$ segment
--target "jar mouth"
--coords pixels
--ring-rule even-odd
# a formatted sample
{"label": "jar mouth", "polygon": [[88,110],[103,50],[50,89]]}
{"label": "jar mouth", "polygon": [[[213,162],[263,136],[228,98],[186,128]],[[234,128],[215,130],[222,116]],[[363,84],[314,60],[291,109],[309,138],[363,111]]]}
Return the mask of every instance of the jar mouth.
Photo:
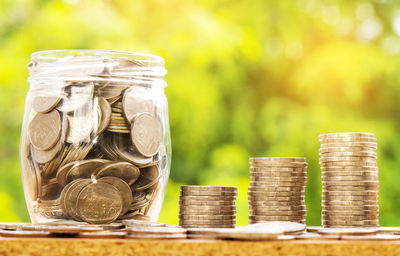
{"label": "jar mouth", "polygon": [[146,86],[158,86],[165,87],[166,83],[163,78],[167,72],[164,66],[164,60],[162,57],[150,54],[107,50],[93,50],[74,49],[70,50],[51,50],[41,51],[33,53],[28,67],[30,72],[30,76],[28,80],[31,84],[31,89],[44,89],[37,81],[57,81],[61,85],[72,82],[89,82],[114,84],[123,83],[131,83],[140,84]]}
{"label": "jar mouth", "polygon": [[66,57],[85,56],[99,56],[113,58],[128,58],[134,60],[139,61],[147,66],[154,66],[164,67],[165,63],[164,58],[156,55],[144,53],[133,52],[123,51],[105,50],[101,50],[71,49],[66,49],[62,50],[51,50],[39,51],[32,53],[31,58],[32,61],[43,62],[53,62],[61,59]]}

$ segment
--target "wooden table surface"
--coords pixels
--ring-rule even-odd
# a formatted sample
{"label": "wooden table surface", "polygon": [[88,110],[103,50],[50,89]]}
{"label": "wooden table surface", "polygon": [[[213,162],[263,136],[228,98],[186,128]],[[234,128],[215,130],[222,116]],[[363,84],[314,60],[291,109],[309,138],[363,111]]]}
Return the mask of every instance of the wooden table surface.
{"label": "wooden table surface", "polygon": [[400,241],[381,242],[359,241],[271,241],[254,242],[213,240],[141,240],[119,239],[90,239],[68,238],[0,238],[0,255],[42,255],[40,256],[53,255],[59,256],[66,255],[92,255],[101,256],[105,255],[109,256],[116,255],[261,255],[266,256],[273,255],[303,255],[328,256],[341,255],[339,256],[377,255],[381,256],[388,255],[400,255]]}

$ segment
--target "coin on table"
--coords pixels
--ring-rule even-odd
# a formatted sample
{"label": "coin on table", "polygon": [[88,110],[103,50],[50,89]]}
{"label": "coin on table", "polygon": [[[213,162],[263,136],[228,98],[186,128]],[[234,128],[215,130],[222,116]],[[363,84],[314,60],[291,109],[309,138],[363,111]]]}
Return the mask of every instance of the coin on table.
{"label": "coin on table", "polygon": [[133,201],[132,193],[130,188],[128,184],[120,178],[109,176],[105,177],[103,177],[97,180],[99,181],[107,183],[112,185],[119,190],[123,202],[122,205],[123,206],[121,212],[120,216],[126,213],[130,205]]}
{"label": "coin on table", "polygon": [[371,162],[376,161],[377,158],[375,157],[369,157],[351,156],[335,157],[322,156],[319,160],[320,163],[339,162],[348,161],[353,162]]}
{"label": "coin on table", "polygon": [[373,196],[378,194],[380,192],[376,190],[365,190],[363,191],[332,191],[322,191],[322,194],[332,196]]}
{"label": "coin on table", "polygon": [[217,237],[220,238],[224,239],[243,240],[249,240],[253,241],[262,240],[276,240],[282,233],[278,231],[279,232],[277,232],[273,230],[262,230],[246,229],[246,227],[242,228],[238,228],[230,230],[225,230],[217,232]]}
{"label": "coin on table", "polygon": [[341,147],[358,147],[369,148],[373,150],[376,150],[377,148],[377,143],[375,142],[359,142],[361,141],[355,142],[348,142],[336,141],[334,142],[323,142],[320,144],[320,148],[324,148]]}
{"label": "coin on table", "polygon": [[101,239],[117,239],[124,238],[127,234],[127,232],[121,231],[100,231],[98,232],[82,232],[78,234],[78,238]]}
{"label": "coin on table", "polygon": [[93,183],[86,186],[80,192],[76,201],[76,207],[79,214],[83,221],[94,224],[99,223],[109,223],[117,219],[123,209],[123,200],[120,192],[114,186],[102,181],[98,181],[97,183]]}
{"label": "coin on table", "polygon": [[348,146],[344,146],[342,147],[321,147],[319,151],[320,154],[331,153],[355,153],[359,152],[376,153],[376,151],[374,148],[368,147],[356,147]]}
{"label": "coin on table", "polygon": [[378,229],[374,228],[323,228],[319,230],[318,229],[318,233],[324,235],[356,235],[360,236],[367,235],[372,235],[377,233],[378,231]]}
{"label": "coin on table", "polygon": [[322,176],[324,179],[328,179],[332,178],[333,179],[337,178],[348,179],[347,176],[351,176],[349,177],[356,179],[361,179],[365,178],[374,179],[372,178],[378,179],[378,170],[362,170],[360,169],[356,171],[354,170],[337,170],[327,171],[326,169],[322,169]]}
{"label": "coin on table", "polygon": [[66,182],[68,183],[79,178],[89,178],[99,169],[105,164],[105,161],[101,159],[88,159],[90,160],[85,160],[79,161],[70,168],[66,175]]}
{"label": "coin on table", "polygon": [[255,167],[251,166],[250,169],[250,173],[270,173],[273,175],[271,176],[280,175],[286,175],[287,173],[296,175],[299,174],[305,173],[305,168],[303,167]]}
{"label": "coin on table", "polygon": [[229,211],[233,211],[236,209],[235,205],[229,206],[220,205],[216,206],[202,206],[190,205],[182,206],[181,204],[181,210],[186,210],[199,211],[203,210],[205,211],[212,210]]}
{"label": "coin on table", "polygon": [[182,214],[180,213],[178,217],[179,217],[180,220],[202,220],[206,221],[217,220],[232,220],[236,219],[236,215],[212,215],[214,214],[208,215],[190,215]]}
{"label": "coin on table", "polygon": [[375,219],[379,216],[379,212],[377,211],[373,211],[363,210],[359,211],[353,210],[346,211],[342,210],[322,210],[322,214],[326,217],[332,219],[343,219],[360,220],[371,219]]}
{"label": "coin on table", "polygon": [[137,114],[145,112],[151,114],[155,113],[155,106],[152,101],[153,95],[149,88],[141,86],[137,86],[129,88],[125,91],[122,102],[123,104],[123,108],[125,116],[130,123]]}
{"label": "coin on table", "polygon": [[340,157],[338,158],[345,157],[365,157],[377,159],[377,154],[376,152],[360,151],[356,151],[352,152],[327,152],[322,154],[321,153],[322,157],[332,158],[333,157],[335,158]]}
{"label": "coin on table", "polygon": [[132,164],[127,162],[113,162],[106,165],[101,169],[97,171],[95,175],[99,178],[101,177],[110,176],[117,177],[123,180],[129,185],[131,185],[139,178],[140,174],[139,168],[138,168]]}
{"label": "coin on table", "polygon": [[273,216],[255,215],[249,215],[249,219],[257,221],[294,221],[304,219],[304,216]]}
{"label": "coin on table", "polygon": [[301,193],[301,191],[304,191],[304,186],[298,186],[300,185],[292,186],[282,186],[276,185],[274,186],[266,184],[262,184],[250,182],[249,191],[252,191],[252,193],[256,193],[257,192],[261,193],[264,192],[286,192]]}
{"label": "coin on table", "polygon": [[323,235],[316,233],[301,233],[303,234],[296,235],[295,239],[298,240],[315,240],[339,240],[340,238],[340,236],[338,235]]}
{"label": "coin on table", "polygon": [[300,196],[304,194],[300,191],[301,192],[294,192],[288,191],[290,192],[283,191],[285,192],[280,191],[276,192],[263,191],[262,189],[256,190],[253,189],[248,191],[248,195],[257,196],[265,196],[272,197],[276,196],[279,197],[285,196],[283,197],[290,196]]}
{"label": "coin on table", "polygon": [[79,179],[73,181],[65,186],[62,191],[60,196],[61,206],[62,210],[66,216],[70,217],[75,220],[79,221],[81,220],[76,208],[76,206],[77,198],[82,189],[87,185],[91,183],[91,180],[87,179]]}
{"label": "coin on table", "polygon": [[365,162],[359,161],[342,161],[338,162],[320,162],[320,166],[323,168],[328,167],[334,167],[349,166],[368,167],[377,167],[377,165],[376,161],[369,161]]}
{"label": "coin on table", "polygon": [[277,163],[272,162],[270,163],[251,163],[252,168],[253,167],[264,168],[305,168],[307,167],[307,163],[303,162],[280,163],[276,162]]}
{"label": "coin on table", "polygon": [[188,235],[184,234],[138,234],[130,233],[125,238],[132,239],[136,239],[145,240],[145,239],[152,240],[156,240],[154,239],[161,240],[180,239],[186,239]]}
{"label": "coin on table", "polygon": [[358,221],[348,220],[322,220],[322,224],[325,226],[332,226],[330,227],[337,226],[363,226],[365,227],[366,225],[375,226],[379,226],[379,220],[362,220]]}
{"label": "coin on table", "polygon": [[304,200],[304,196],[270,196],[264,195],[261,193],[260,193],[256,195],[251,194],[251,192],[249,192],[248,198],[252,200],[259,201],[257,200],[268,201],[282,201],[286,202],[291,201],[297,201]]}
{"label": "coin on table", "polygon": [[322,200],[322,204],[326,206],[333,206],[331,205],[338,206],[350,206],[355,205],[353,206],[371,205],[375,205],[377,204],[377,200],[361,200],[357,201],[355,200],[349,201],[331,200]]}
{"label": "coin on table", "polygon": [[56,105],[60,102],[61,98],[57,97],[49,96],[38,96],[34,97],[32,106],[35,111],[39,113],[47,113],[54,109]]}
{"label": "coin on table", "polygon": [[213,206],[219,207],[220,206],[228,206],[235,207],[235,202],[230,200],[225,200],[227,201],[222,200],[218,201],[202,201],[194,200],[180,199],[178,202],[180,206],[184,207],[187,206],[199,206],[203,207],[208,206],[212,207]]}
{"label": "coin on table", "polygon": [[250,163],[269,163],[271,162],[276,163],[274,162],[282,163],[302,162],[306,162],[306,158],[302,157],[255,157],[249,159]]}
{"label": "coin on table", "polygon": [[211,191],[215,192],[219,191],[224,192],[230,192],[232,193],[237,192],[237,187],[219,186],[208,186],[190,185],[185,185],[180,187],[181,191],[189,192],[196,191]]}
{"label": "coin on table", "polygon": [[183,196],[221,196],[225,196],[232,197],[237,196],[237,192],[233,192],[227,191],[229,192],[221,191],[205,191],[199,190],[201,191],[180,191],[180,195]]}
{"label": "coin on table", "polygon": [[210,220],[192,219],[179,219],[179,224],[182,225],[194,225],[201,224],[199,225],[205,224],[214,225],[220,225],[235,224],[237,220],[233,219],[214,220]]}
{"label": "coin on table", "polygon": [[127,226],[130,227],[142,226],[147,227],[164,227],[168,224],[155,222],[139,220],[125,219],[126,220],[122,220],[122,223]]}
{"label": "coin on table", "polygon": [[273,216],[302,216],[306,214],[308,212],[305,210],[279,210],[281,211],[275,210],[268,210],[254,209],[250,209],[250,215],[254,215]]}
{"label": "coin on table", "polygon": [[251,206],[250,210],[269,211],[273,210],[276,211],[302,211],[306,210],[306,209],[305,205],[301,205],[283,206],[275,206],[277,205],[269,206],[261,206],[249,204],[249,206]]}
{"label": "coin on table", "polygon": [[369,182],[371,181],[375,181],[379,180],[378,175],[374,175],[356,176],[327,176],[323,174],[322,177],[322,181],[325,182],[338,182],[345,181],[343,182],[352,181],[365,181]]}
{"label": "coin on table", "polygon": [[50,232],[40,231],[31,231],[5,230],[0,230],[0,236],[5,237],[25,238],[36,238],[49,237],[51,236]]}
{"label": "coin on table", "polygon": [[219,209],[201,210],[196,210],[181,208],[179,211],[180,214],[185,215],[234,215],[236,214],[236,210],[223,210]]}
{"label": "coin on table", "polygon": [[146,113],[141,113],[136,116],[132,122],[131,131],[131,137],[133,145],[139,153],[145,156],[149,157],[155,155],[158,151],[161,143],[162,137],[162,126],[160,121],[155,117],[150,114]]}
{"label": "coin on table", "polygon": [[374,195],[375,194],[367,195],[333,195],[323,194],[322,196],[324,200],[339,200],[350,201],[355,200],[353,201],[364,200],[372,200],[370,201],[378,200],[379,197],[378,192]]}
{"label": "coin on table", "polygon": [[271,201],[263,200],[264,199],[257,200],[253,200],[249,199],[249,205],[254,206],[258,206],[256,207],[263,206],[269,207],[272,206],[293,206],[304,205],[305,203],[304,199],[299,201],[274,201],[276,200]]}
{"label": "coin on table", "polygon": [[374,190],[379,190],[379,185],[369,185],[361,186],[341,185],[336,185],[326,186],[326,185],[322,188],[326,191],[355,191]]}
{"label": "coin on table", "polygon": [[323,206],[323,210],[330,211],[365,211],[363,210],[372,211],[378,211],[379,209],[379,205],[377,204],[375,205],[370,205],[352,206],[343,206],[329,205],[325,205]]}
{"label": "coin on table", "polygon": [[379,181],[378,180],[374,181],[369,181],[360,180],[356,181],[339,181],[341,182],[333,181],[325,181],[321,183],[325,186],[337,185],[344,186],[375,186],[379,185]]}
{"label": "coin on table", "polygon": [[149,188],[155,185],[160,180],[161,176],[161,171],[160,171],[158,166],[148,166],[150,167],[142,168],[140,170],[140,175],[138,179],[131,185],[131,189],[134,191],[141,191]]}
{"label": "coin on table", "polygon": [[36,149],[41,150],[48,150],[54,147],[58,141],[61,135],[61,117],[58,111],[54,110],[45,114],[39,113],[34,116],[29,125],[28,130],[30,140],[32,144]]}
{"label": "coin on table", "polygon": [[183,228],[178,226],[173,227],[165,226],[161,227],[151,226],[134,226],[130,227],[127,227],[126,230],[130,235],[131,233],[138,234],[186,234],[186,229]]}
{"label": "coin on table", "polygon": [[192,225],[186,224],[182,224],[180,225],[186,229],[204,229],[202,230],[208,229],[206,230],[212,229],[216,229],[235,228],[235,224],[190,224]]}

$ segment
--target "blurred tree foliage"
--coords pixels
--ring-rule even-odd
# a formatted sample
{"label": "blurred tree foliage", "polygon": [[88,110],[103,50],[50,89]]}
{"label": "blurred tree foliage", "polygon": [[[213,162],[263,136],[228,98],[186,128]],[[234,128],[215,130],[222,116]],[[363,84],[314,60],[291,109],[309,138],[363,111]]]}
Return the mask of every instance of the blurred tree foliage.
{"label": "blurred tree foliage", "polygon": [[177,223],[179,184],[235,185],[239,187],[238,212],[238,224],[247,224],[248,156],[306,156],[309,164],[306,197],[308,211],[307,222],[310,226],[320,224],[321,183],[318,162],[318,135],[325,132],[358,131],[375,132],[379,139],[379,158],[381,189],[381,225],[400,225],[400,187],[397,183],[400,178],[400,114],[400,8],[399,3],[391,0],[353,1],[282,0],[278,1],[252,0],[203,0],[199,1],[163,0],[132,1],[124,0],[1,0],[0,5],[0,156],[0,216],[2,221],[28,220],[19,173],[18,156],[18,144],[28,77],[27,66],[31,52],[50,49],[108,49],[154,53],[165,58],[168,71],[166,92],[169,100],[173,155],[171,177],[160,221]]}

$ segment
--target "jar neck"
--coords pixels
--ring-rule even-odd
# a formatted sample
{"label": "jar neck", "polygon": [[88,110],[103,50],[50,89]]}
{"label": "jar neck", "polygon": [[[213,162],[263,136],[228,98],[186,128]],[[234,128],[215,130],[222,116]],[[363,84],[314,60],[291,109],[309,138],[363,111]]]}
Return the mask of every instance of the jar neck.
{"label": "jar neck", "polygon": [[49,51],[33,53],[31,60],[28,66],[30,74],[28,80],[31,85],[31,90],[40,90],[47,89],[54,90],[61,89],[70,83],[105,83],[108,85],[127,85],[134,84],[149,87],[165,87],[166,83],[163,78],[167,72],[164,66],[164,59],[158,56],[145,54],[108,51],[88,50],[57,50],[55,51]]}

